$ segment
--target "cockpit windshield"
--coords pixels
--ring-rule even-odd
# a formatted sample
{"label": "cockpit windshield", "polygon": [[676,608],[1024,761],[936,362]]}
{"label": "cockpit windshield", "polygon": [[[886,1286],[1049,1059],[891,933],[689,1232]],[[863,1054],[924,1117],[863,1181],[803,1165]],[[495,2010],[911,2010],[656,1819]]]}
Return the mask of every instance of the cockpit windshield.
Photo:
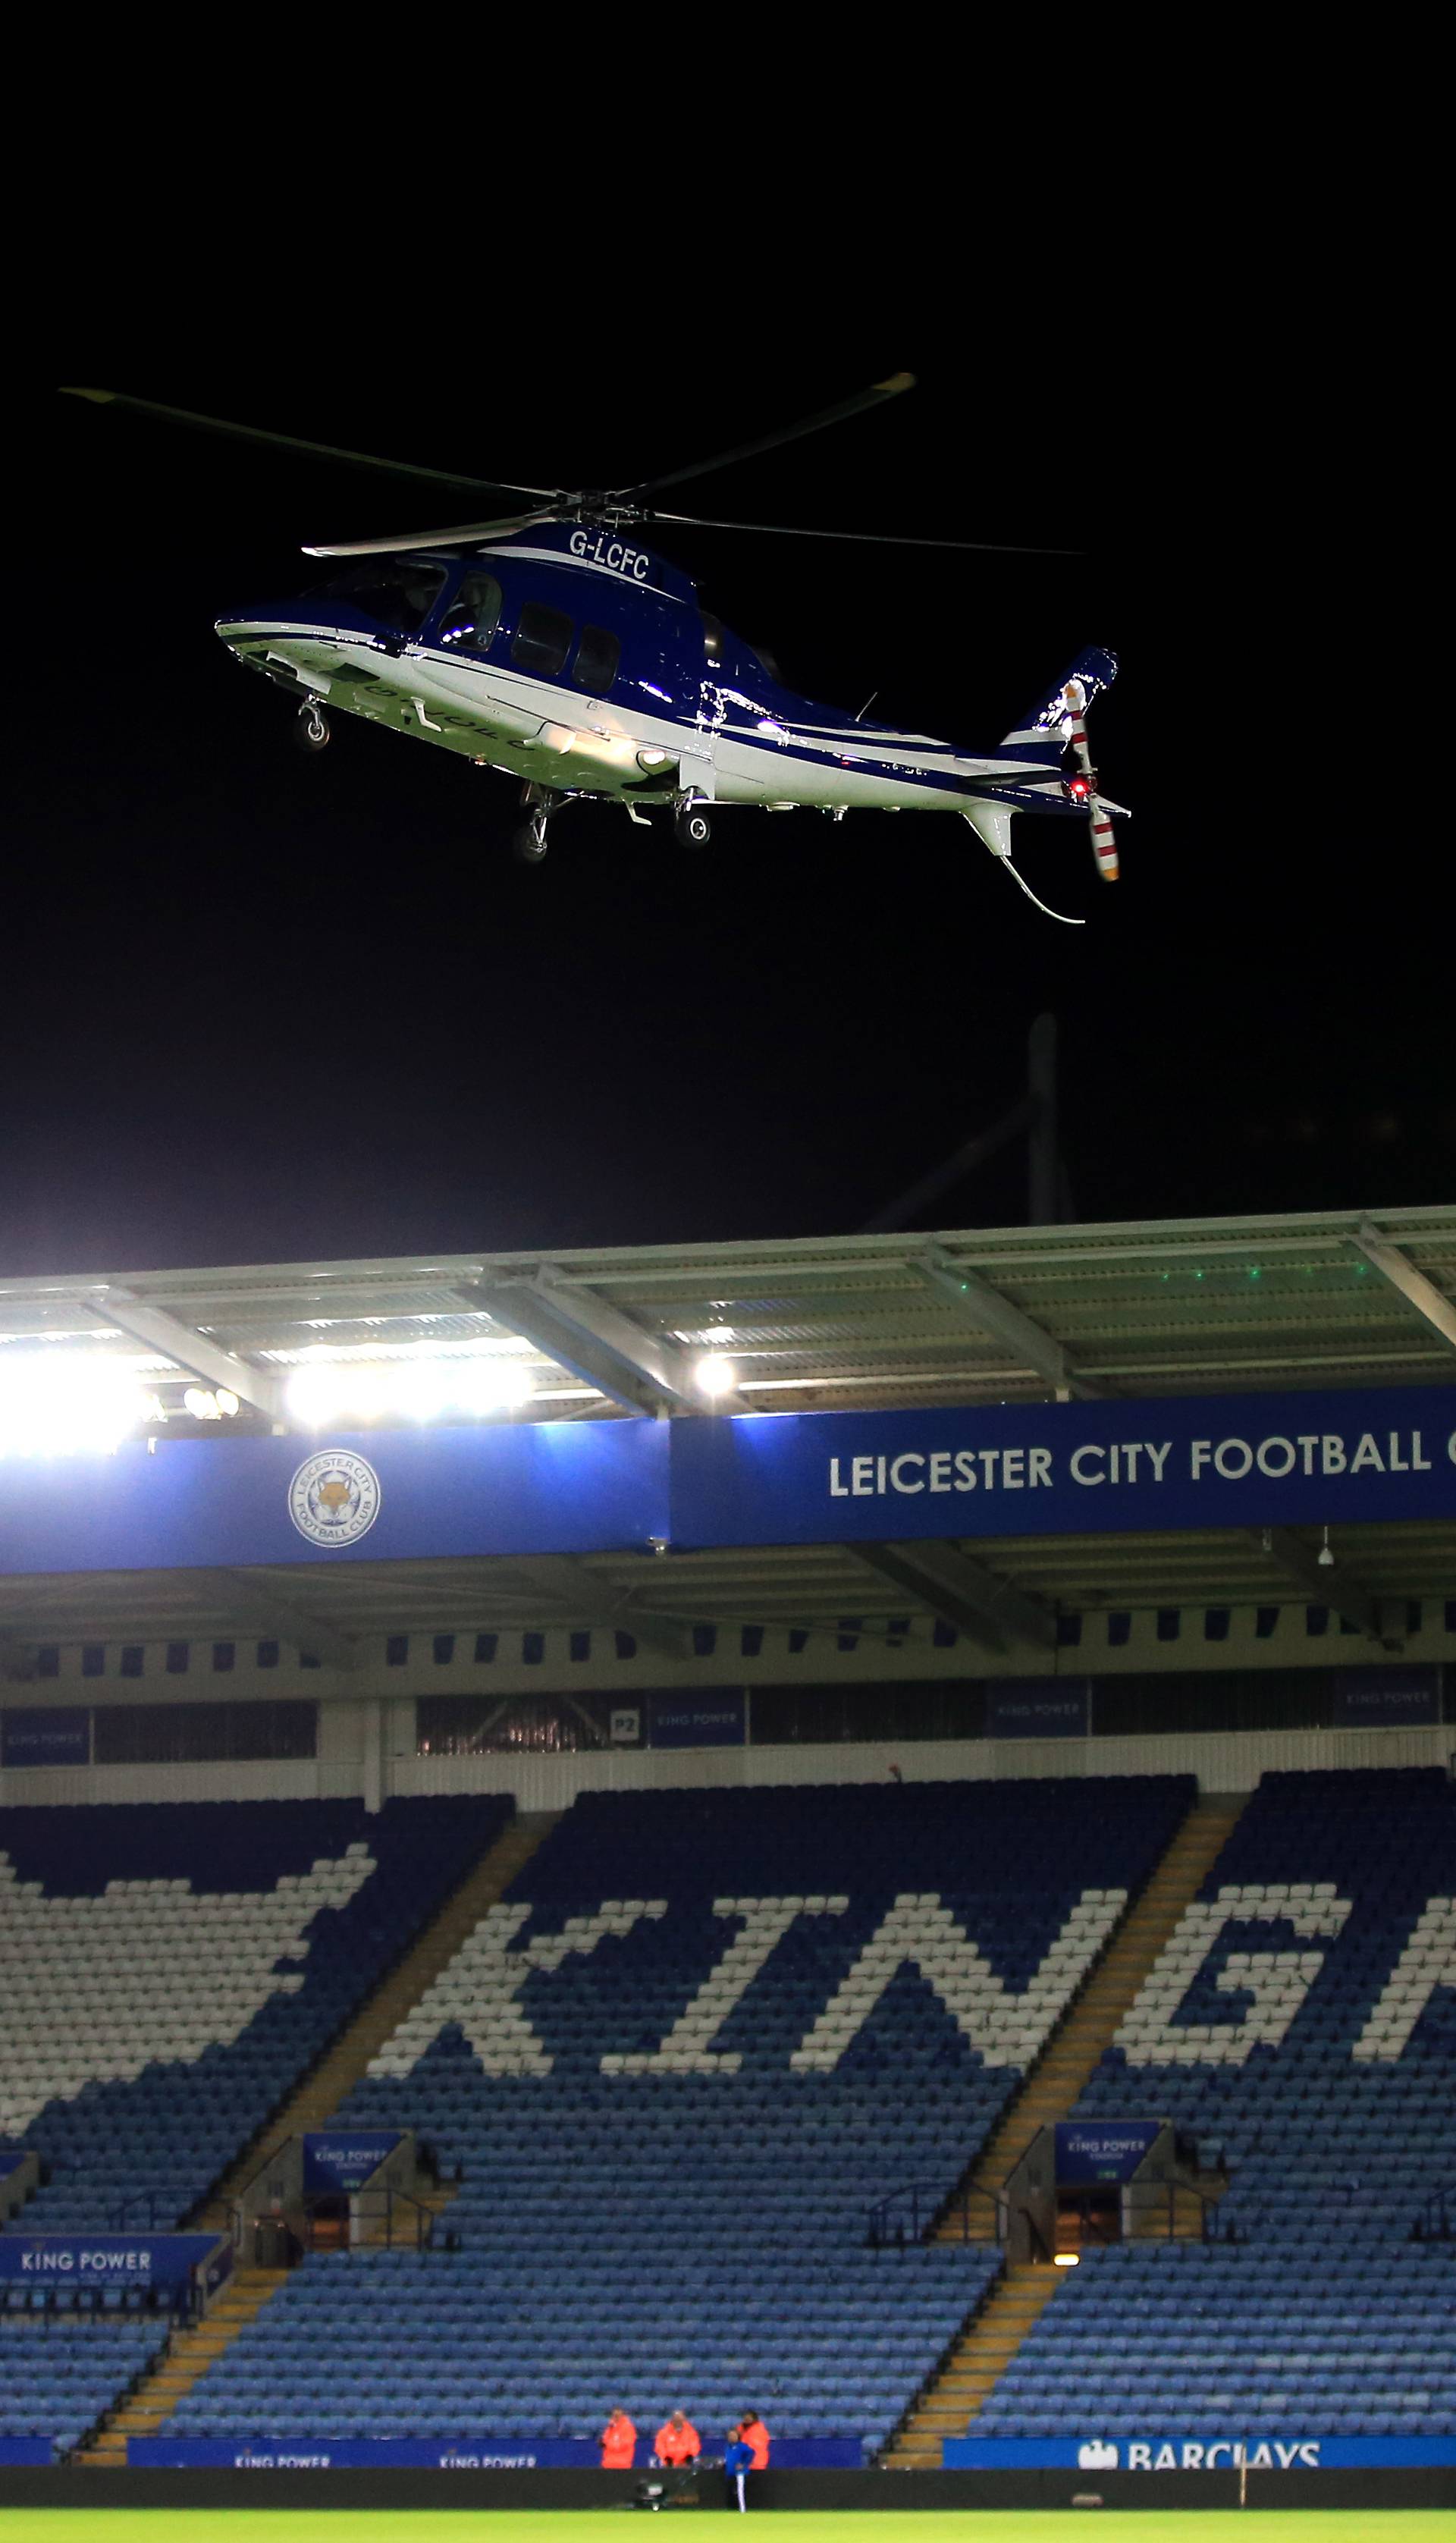
{"label": "cockpit windshield", "polygon": [[320,587],[320,595],[346,600],[350,607],[402,633],[414,633],[422,625],[440,592],[447,572],[443,566],[408,560],[376,559],[350,568]]}
{"label": "cockpit windshield", "polygon": [[761,647],[754,649],[736,637],[729,639],[722,621],[706,609],[700,609],[706,660],[713,670],[722,672],[730,647],[744,668],[758,670],[776,683],[782,683],[782,674],[773,655]]}

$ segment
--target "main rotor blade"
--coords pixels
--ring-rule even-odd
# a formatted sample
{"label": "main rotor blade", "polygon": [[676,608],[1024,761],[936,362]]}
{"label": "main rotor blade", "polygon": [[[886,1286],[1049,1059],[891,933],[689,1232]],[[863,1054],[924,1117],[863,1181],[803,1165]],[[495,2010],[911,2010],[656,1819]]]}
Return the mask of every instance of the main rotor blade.
{"label": "main rotor blade", "polygon": [[1061,557],[1079,556],[1085,551],[1003,543],[977,542],[893,533],[880,533],[764,523],[676,514],[649,509],[644,516],[648,519],[692,526],[704,526],[765,534],[881,544],[892,544],[969,552]]}
{"label": "main rotor blade", "polygon": [[473,543],[559,518],[559,508],[553,505],[506,517],[408,535],[399,534],[341,543],[305,545],[303,553],[316,558],[327,558],[391,554]]}
{"label": "main rotor blade", "polygon": [[613,492],[616,498],[634,497],[656,491],[750,458],[864,412],[900,395],[916,385],[913,373],[900,372],[806,418],[701,461]]}
{"label": "main rotor blade", "polygon": [[194,428],[395,474],[464,488],[555,498],[566,490],[529,487],[442,471],[316,442],[267,429],[201,415],[123,393],[103,389],[67,386],[58,391],[100,405],[112,404]]}

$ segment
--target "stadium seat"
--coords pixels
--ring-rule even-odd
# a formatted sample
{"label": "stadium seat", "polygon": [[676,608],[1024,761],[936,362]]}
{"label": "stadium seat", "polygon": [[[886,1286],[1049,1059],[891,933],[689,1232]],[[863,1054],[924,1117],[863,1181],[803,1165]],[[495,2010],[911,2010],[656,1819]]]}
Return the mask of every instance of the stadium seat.
{"label": "stadium seat", "polygon": [[1026,2424],[1048,2435],[1147,2434],[1156,2394],[1167,2389],[1181,2428],[1237,2422],[1271,2434],[1451,2433],[1456,2427],[1456,2243],[1435,2238],[1448,2206],[1456,2224],[1450,2119],[1456,2104],[1456,1790],[1438,1770],[1266,1774],[1076,2107],[1080,2119],[1169,2118],[1230,2174],[1211,2244],[1118,2247],[1089,2254],[1039,2321],[972,2426],[974,2435],[1010,2434]]}
{"label": "stadium seat", "polygon": [[510,1816],[509,1800],[392,1801],[372,1816],[356,1802],[20,1808],[0,1810],[0,1925],[8,1967],[0,2030],[0,2127],[10,2142],[37,2150],[52,2177],[24,2209],[26,2230],[66,2232],[106,2226],[174,2227],[196,2204]]}
{"label": "stadium seat", "polygon": [[1001,2265],[995,2247],[939,2243],[869,2249],[871,2208],[913,2183],[927,2217],[951,2193],[1191,1803],[1190,1779],[1130,1778],[1085,1783],[815,1788],[810,1809],[799,1789],[582,1795],[381,2051],[339,2117],[351,2124],[416,2126],[464,2180],[445,2216],[457,2251],[312,2256],[177,2408],[170,2433],[273,2434],[377,2435],[394,2426],[439,2437],[592,2434],[617,2399],[647,2434],[680,2401],[712,2443],[750,2401],[780,2432],[881,2444]]}

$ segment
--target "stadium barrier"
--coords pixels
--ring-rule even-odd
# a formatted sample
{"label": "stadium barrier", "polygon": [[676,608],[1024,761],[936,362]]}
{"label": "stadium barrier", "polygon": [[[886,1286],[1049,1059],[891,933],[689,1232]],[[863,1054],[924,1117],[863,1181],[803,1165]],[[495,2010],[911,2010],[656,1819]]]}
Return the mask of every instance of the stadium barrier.
{"label": "stadium barrier", "polygon": [[[127,2466],[141,2471],[176,2470],[324,2471],[377,2469],[519,2472],[601,2469],[598,2441],[545,2437],[483,2436],[457,2439],[139,2438],[127,2441]],[[781,2470],[860,2470],[862,2458],[860,2443],[849,2438],[777,2440],[773,2450]],[[651,2443],[640,2440],[634,2454],[634,2469],[646,2470],[651,2460]],[[722,2458],[727,2439],[709,2437],[704,2443],[704,2459]]]}
{"label": "stadium barrier", "polygon": [[92,2292],[109,2289],[155,2291],[179,2309],[203,2311],[232,2272],[234,2257],[230,2241],[213,2233],[139,2233],[129,2236],[120,2234],[49,2235],[0,2234],[0,2290],[19,2285],[33,2296],[38,2291]]}

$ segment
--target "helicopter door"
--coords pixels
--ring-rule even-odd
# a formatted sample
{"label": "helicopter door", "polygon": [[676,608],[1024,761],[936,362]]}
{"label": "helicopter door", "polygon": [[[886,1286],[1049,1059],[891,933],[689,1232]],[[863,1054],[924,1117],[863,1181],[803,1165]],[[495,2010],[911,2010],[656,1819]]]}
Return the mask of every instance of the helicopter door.
{"label": "helicopter door", "polygon": [[716,674],[722,652],[723,628],[707,611],[700,611],[697,623],[686,619],[684,631],[694,657],[681,686],[685,704],[692,700],[693,723],[679,759],[683,789],[699,792],[711,802],[716,794],[717,737],[726,720],[727,708]]}
{"label": "helicopter door", "polygon": [[726,632],[721,621],[709,611],[700,610],[703,651],[703,665],[700,677],[698,721],[707,730],[716,733],[726,721],[727,707],[720,681],[723,666]]}

